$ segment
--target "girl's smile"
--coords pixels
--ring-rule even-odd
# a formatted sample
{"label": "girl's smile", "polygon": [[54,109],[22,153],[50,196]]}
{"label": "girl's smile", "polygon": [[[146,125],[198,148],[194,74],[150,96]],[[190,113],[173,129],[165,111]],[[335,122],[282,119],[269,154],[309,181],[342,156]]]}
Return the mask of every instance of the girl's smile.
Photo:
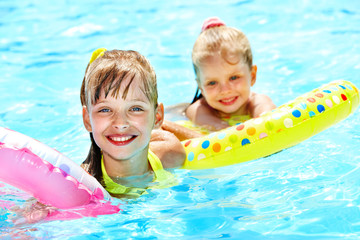
{"label": "girl's smile", "polygon": [[236,97],[224,98],[219,100],[219,102],[226,106],[229,106],[235,103],[238,98],[237,95]]}
{"label": "girl's smile", "polygon": [[129,85],[130,78],[124,79],[120,86],[117,97],[114,95],[112,89],[106,97],[104,90],[101,90],[99,97],[95,104],[89,104],[89,107],[84,107],[83,112],[84,124],[87,130],[92,133],[94,139],[101,150],[103,155],[104,163],[109,175],[121,165],[134,170],[129,172],[129,175],[137,175],[145,173],[149,168],[147,160],[149,144],[152,130],[159,124],[161,124],[163,114],[159,123],[157,115],[158,108],[155,109],[155,104],[151,102],[143,92],[141,82],[139,78],[135,76],[130,85],[126,97],[123,96],[124,89]]}
{"label": "girl's smile", "polygon": [[117,146],[121,146],[126,145],[132,142],[138,136],[134,135],[110,135],[106,137],[109,141],[111,143]]}
{"label": "girl's smile", "polygon": [[208,105],[217,111],[221,115],[233,114],[234,115],[248,115],[247,106],[251,93],[250,89],[256,81],[256,65],[249,69],[249,66],[241,61],[235,64],[231,64],[226,61],[219,55],[215,55],[207,58],[201,65],[199,69],[199,86],[204,97]]}

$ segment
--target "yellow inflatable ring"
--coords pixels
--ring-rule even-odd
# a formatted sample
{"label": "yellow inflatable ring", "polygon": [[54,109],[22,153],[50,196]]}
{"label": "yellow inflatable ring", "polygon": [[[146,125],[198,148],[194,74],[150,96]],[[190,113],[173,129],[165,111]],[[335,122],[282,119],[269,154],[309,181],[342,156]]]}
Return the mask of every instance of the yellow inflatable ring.
{"label": "yellow inflatable ring", "polygon": [[186,152],[186,158],[183,168],[188,169],[206,169],[220,167],[256,159],[267,156],[295,145],[316,134],[326,129],[332,125],[344,119],[356,110],[359,104],[359,92],[355,85],[348,81],[342,80],[338,80],[330,83],[303,95],[290,102],[279,107],[265,114],[260,117],[251,119],[238,125],[198,138],[183,141],[182,143]]}

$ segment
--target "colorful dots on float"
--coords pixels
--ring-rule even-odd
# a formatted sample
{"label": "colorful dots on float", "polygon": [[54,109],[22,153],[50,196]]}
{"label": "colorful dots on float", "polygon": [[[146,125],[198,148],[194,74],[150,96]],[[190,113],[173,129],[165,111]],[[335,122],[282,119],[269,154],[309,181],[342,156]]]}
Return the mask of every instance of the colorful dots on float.
{"label": "colorful dots on float", "polygon": [[[197,169],[210,168],[229,165],[266,156],[298,143],[321,131],[312,126],[322,126],[321,130],[332,125],[332,118],[325,117],[328,113],[330,117],[335,112],[343,116],[337,116],[338,120],[346,118],[349,113],[354,111],[359,103],[359,93],[356,87],[351,83],[343,80],[331,83],[308,93],[257,118],[251,119],[242,123],[234,123],[234,126],[215,133],[199,138],[182,142],[188,155],[183,168],[192,169]],[[345,108],[351,109],[346,112]],[[320,118],[317,116],[325,116]]]}

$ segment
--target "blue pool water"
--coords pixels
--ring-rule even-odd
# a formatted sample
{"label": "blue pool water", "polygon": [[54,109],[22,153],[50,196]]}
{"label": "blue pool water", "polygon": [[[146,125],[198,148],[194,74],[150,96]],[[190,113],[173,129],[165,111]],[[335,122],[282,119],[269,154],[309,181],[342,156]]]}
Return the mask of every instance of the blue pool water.
{"label": "blue pool water", "polygon": [[[79,91],[86,65],[93,50],[100,47],[137,50],[150,59],[158,75],[160,100],[166,105],[191,101],[196,88],[190,58],[192,46],[201,28],[202,21],[209,16],[219,16],[229,25],[242,29],[248,37],[252,45],[255,63],[258,67],[258,78],[253,90],[267,94],[279,105],[332,80],[346,79],[360,86],[360,2],[351,0],[335,1],[293,1],[279,4],[276,0],[262,1],[150,1],[47,1],[1,0],[0,8],[0,125],[29,135],[59,150],[80,164],[87,154],[89,144],[88,135],[82,125]],[[176,170],[180,185],[167,189],[155,190],[135,201],[126,202],[115,199],[115,204],[122,203],[123,213],[65,221],[42,222],[21,226],[14,226],[9,219],[12,213],[5,208],[0,209],[0,238],[59,239],[316,239],[360,239],[360,109],[347,119],[296,146],[269,157],[218,169],[192,171]],[[29,196],[10,186],[0,183],[0,202],[10,202],[22,206]]]}

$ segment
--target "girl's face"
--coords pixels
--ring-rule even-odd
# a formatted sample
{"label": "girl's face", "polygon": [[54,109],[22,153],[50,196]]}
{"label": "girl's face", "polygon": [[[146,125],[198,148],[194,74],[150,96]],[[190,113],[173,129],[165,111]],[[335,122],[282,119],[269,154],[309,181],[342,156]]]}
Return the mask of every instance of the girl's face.
{"label": "girl's face", "polygon": [[88,108],[84,107],[83,112],[83,118],[86,129],[93,134],[94,139],[96,143],[103,152],[104,160],[126,160],[147,159],[148,147],[150,141],[151,133],[154,127],[160,127],[163,119],[163,109],[160,105],[155,111],[153,102],[151,103],[140,88],[140,79],[136,76],[130,86],[129,90],[125,99],[122,98],[122,94],[129,81],[129,78],[123,80],[117,98],[112,97],[112,91],[106,97],[103,90],[97,102]]}
{"label": "girl's face", "polygon": [[235,64],[230,64],[224,60],[221,56],[217,55],[209,58],[200,65],[199,70],[200,86],[201,92],[209,106],[216,110],[221,114],[226,114],[241,115],[248,114],[246,108],[246,103],[247,103],[251,93],[250,88],[255,84],[257,67],[253,65],[252,69],[249,69],[248,65],[240,61]]}

